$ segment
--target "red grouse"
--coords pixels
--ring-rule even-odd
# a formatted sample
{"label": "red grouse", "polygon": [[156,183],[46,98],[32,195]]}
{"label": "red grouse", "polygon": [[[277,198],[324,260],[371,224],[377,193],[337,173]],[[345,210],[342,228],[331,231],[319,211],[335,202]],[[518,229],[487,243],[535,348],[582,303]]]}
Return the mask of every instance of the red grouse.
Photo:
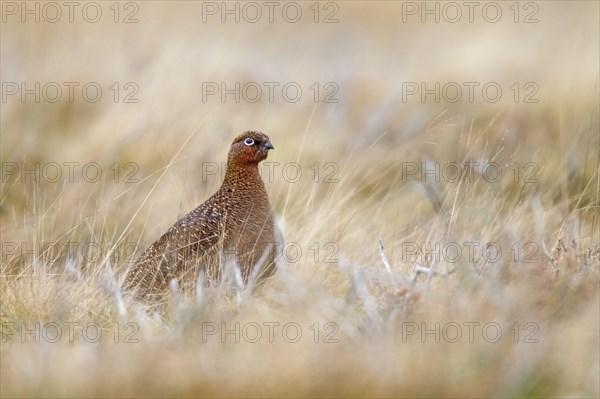
{"label": "red grouse", "polygon": [[175,278],[183,290],[193,289],[200,272],[204,271],[207,282],[214,282],[220,277],[227,262],[232,262],[238,266],[245,284],[251,275],[262,281],[274,272],[277,254],[283,243],[281,236],[275,225],[273,215],[263,181],[259,173],[258,164],[267,158],[268,152],[274,148],[267,136],[261,132],[247,131],[236,137],[230,148],[224,180],[219,190],[202,204],[179,220],[144,252],[129,271],[124,282],[124,290],[133,292],[136,298],[156,298],[168,292],[169,282]]}

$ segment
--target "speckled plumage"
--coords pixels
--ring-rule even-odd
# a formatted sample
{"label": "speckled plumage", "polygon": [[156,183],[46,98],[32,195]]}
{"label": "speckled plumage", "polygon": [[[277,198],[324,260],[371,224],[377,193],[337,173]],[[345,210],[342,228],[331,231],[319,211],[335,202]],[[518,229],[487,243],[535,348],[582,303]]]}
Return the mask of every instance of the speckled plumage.
{"label": "speckled plumage", "polygon": [[[275,269],[275,258],[283,243],[280,234],[275,225],[266,190],[258,169],[258,163],[266,158],[269,150],[274,149],[267,135],[249,130],[235,138],[229,151],[226,174],[219,190],[203,203],[179,220],[141,255],[127,275],[124,284],[124,290],[133,291],[138,299],[168,293],[169,282],[174,278],[178,280],[181,288],[188,289],[194,287],[200,271],[204,271],[209,282],[217,280],[225,264],[232,261],[239,266],[245,283],[256,265],[263,269],[254,274],[261,280],[271,275]],[[262,265],[256,264],[263,259]],[[262,251],[268,251],[264,257]]]}

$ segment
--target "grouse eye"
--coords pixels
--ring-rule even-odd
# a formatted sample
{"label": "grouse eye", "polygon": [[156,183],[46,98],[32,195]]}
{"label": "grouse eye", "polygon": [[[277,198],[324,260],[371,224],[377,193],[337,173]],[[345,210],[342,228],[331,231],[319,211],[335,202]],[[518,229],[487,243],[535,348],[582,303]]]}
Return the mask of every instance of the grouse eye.
{"label": "grouse eye", "polygon": [[253,139],[251,138],[247,138],[244,140],[244,144],[247,146],[251,146],[255,143]]}

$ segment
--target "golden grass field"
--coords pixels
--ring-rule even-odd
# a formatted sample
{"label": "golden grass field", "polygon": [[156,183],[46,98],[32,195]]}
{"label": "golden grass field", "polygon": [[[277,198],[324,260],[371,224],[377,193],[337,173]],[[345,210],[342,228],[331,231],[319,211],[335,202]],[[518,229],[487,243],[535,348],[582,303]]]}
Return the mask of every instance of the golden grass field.
{"label": "golden grass field", "polygon": [[[0,395],[6,397],[599,397],[599,290],[600,262],[599,3],[594,1],[477,2],[470,21],[465,3],[428,2],[437,15],[424,13],[422,2],[275,2],[271,22],[264,3],[168,1],[74,3],[71,23],[67,6],[42,3],[3,2],[0,34],[2,95],[0,122],[2,149],[0,319],[2,327]],[[268,133],[275,147],[261,170],[287,244],[277,275],[253,293],[227,284],[201,291],[195,298],[172,297],[162,318],[127,299],[118,286],[136,256],[178,219],[218,189],[230,141],[246,129]],[[220,7],[239,10],[239,22]],[[455,23],[457,5],[462,17]]]}

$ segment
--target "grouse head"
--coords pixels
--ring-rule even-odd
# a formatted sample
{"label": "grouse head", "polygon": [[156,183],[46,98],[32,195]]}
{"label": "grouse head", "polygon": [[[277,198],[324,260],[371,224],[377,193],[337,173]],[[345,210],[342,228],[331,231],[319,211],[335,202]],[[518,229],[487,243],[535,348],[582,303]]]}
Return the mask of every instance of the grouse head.
{"label": "grouse head", "polygon": [[246,164],[257,164],[267,158],[268,151],[274,149],[268,136],[258,131],[246,131],[235,138],[230,148],[228,159],[228,164],[232,163],[237,165]]}

